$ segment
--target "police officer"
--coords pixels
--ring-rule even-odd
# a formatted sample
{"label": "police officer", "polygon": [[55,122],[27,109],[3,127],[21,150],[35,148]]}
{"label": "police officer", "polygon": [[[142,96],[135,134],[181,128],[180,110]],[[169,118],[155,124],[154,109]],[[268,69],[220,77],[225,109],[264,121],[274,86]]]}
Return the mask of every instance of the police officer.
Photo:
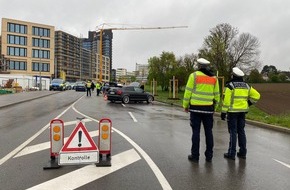
{"label": "police officer", "polygon": [[213,125],[213,114],[215,110],[215,106],[219,103],[220,99],[219,86],[218,80],[210,69],[210,62],[203,58],[197,59],[198,66],[198,70],[190,74],[187,83],[184,95],[183,103],[183,107],[185,112],[190,112],[190,123],[192,130],[192,142],[191,153],[188,157],[189,161],[197,162],[199,161],[200,137],[200,133],[201,123],[203,123],[205,133],[206,143],[205,157],[207,162],[211,162],[213,155],[213,148],[214,144],[212,131]]}
{"label": "police officer", "polygon": [[91,96],[91,90],[92,84],[91,80],[88,80],[85,86],[86,86],[87,94],[87,96]]}
{"label": "police officer", "polygon": [[227,120],[228,128],[230,135],[230,140],[229,145],[228,152],[224,154],[224,157],[228,159],[235,160],[236,152],[236,148],[237,136],[238,138],[239,151],[237,154],[238,158],[246,159],[247,150],[246,145],[246,136],[244,128],[245,128],[245,116],[249,109],[249,106],[257,102],[260,98],[259,92],[245,82],[243,80],[244,73],[237,67],[232,68],[232,78],[226,85],[223,104],[222,108],[221,119],[224,121],[227,115]]}

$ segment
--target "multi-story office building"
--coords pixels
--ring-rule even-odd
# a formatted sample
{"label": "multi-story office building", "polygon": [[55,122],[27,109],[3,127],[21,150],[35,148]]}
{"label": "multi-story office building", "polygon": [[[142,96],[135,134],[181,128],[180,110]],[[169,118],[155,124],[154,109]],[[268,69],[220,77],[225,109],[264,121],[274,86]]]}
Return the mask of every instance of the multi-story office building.
{"label": "multi-story office building", "polygon": [[[102,45],[102,55],[109,57],[110,61],[110,75],[112,75],[112,44],[113,34],[112,30],[108,29],[109,30],[103,30]],[[87,47],[91,47],[91,50],[96,53],[100,54],[100,32],[93,31],[89,31],[88,36],[88,40],[87,38],[86,42],[90,42],[90,45],[85,46]]]}
{"label": "multi-story office building", "polygon": [[78,80],[82,78],[82,74],[80,64],[81,66],[81,52],[80,39],[72,35],[62,31],[56,31],[55,34],[55,57],[56,65],[55,78],[59,78],[62,74],[62,72],[65,73],[66,79],[68,81],[74,81]]}
{"label": "multi-story office building", "polygon": [[[93,51],[92,47],[92,43],[88,40],[83,38],[81,39],[62,31],[56,31],[55,39],[56,47],[55,51],[56,63],[57,67],[56,76],[60,76],[61,72],[64,72],[66,75],[66,80],[70,81],[85,80],[90,79],[95,81],[99,81],[99,61],[100,63],[99,55]],[[102,75],[103,81],[109,81],[110,77],[109,70],[110,72],[110,60],[107,56],[103,56],[103,71],[102,69],[103,77]]]}
{"label": "multi-story office building", "polygon": [[5,70],[4,72],[11,74],[18,74],[34,76],[39,76],[43,77],[50,78],[54,72],[54,46],[55,48],[54,39],[54,26],[47,25],[23,21],[16,20],[12,19],[2,18],[1,37],[1,52],[7,64],[7,67],[1,67],[2,71]]}
{"label": "multi-story office building", "polygon": [[146,82],[149,74],[149,68],[148,64],[137,64],[136,62],[136,77],[137,81],[144,82]]}
{"label": "multi-story office building", "polygon": [[[110,67],[111,64],[110,59],[109,57],[103,55],[102,60],[102,81],[105,82],[109,82],[110,80],[110,75],[111,77],[110,70],[111,70]],[[101,55],[97,54],[97,68],[96,66],[97,74],[97,80],[99,79],[100,75],[100,56]]]}
{"label": "multi-story office building", "polygon": [[[1,37],[0,42],[1,56],[1,64],[0,71],[10,74],[17,74],[28,75],[36,77],[59,78],[61,77],[68,81],[86,80],[91,79],[97,81],[99,80],[99,73],[100,57],[97,50],[99,41],[97,40],[91,40],[77,37],[62,31],[55,31],[53,26],[3,18],[2,21]],[[111,61],[109,57],[103,55],[102,61],[103,59],[102,77],[103,81],[109,81],[110,79]],[[106,49],[104,51],[106,55],[109,55]],[[2,63],[7,63],[7,67]]]}

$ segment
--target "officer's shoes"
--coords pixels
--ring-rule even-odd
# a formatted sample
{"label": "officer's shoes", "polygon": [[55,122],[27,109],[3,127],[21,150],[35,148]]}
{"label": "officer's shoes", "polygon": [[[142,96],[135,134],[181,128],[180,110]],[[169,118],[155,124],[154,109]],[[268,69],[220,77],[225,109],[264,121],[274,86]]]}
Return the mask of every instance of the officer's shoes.
{"label": "officer's shoes", "polygon": [[206,158],[206,160],[205,158],[206,162],[212,162],[212,158]]}
{"label": "officer's shoes", "polygon": [[227,153],[224,153],[224,158],[231,159],[231,160],[235,160],[235,156],[232,156]]}
{"label": "officer's shoes", "polygon": [[191,155],[188,155],[188,160],[192,161],[193,162],[198,163],[199,161],[199,159],[195,158]]}
{"label": "officer's shoes", "polygon": [[244,159],[246,159],[246,155],[244,155],[239,152],[237,153],[237,157]]}

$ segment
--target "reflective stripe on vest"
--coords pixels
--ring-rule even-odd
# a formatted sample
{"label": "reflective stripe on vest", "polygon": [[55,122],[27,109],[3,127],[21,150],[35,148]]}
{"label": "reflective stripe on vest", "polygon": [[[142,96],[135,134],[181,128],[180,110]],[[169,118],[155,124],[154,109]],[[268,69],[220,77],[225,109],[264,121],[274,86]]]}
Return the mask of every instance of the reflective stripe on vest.
{"label": "reflective stripe on vest", "polygon": [[[197,86],[199,85],[203,85],[203,84],[212,86],[213,90],[216,82],[216,78],[211,77],[207,76],[199,76],[195,74],[197,73],[193,73],[195,83],[194,81],[194,84],[193,89],[187,88],[187,89],[192,91],[192,95],[191,99],[196,100],[207,102],[212,102],[215,93],[211,92],[198,91]],[[209,96],[211,97],[197,97],[194,95],[198,95]]]}

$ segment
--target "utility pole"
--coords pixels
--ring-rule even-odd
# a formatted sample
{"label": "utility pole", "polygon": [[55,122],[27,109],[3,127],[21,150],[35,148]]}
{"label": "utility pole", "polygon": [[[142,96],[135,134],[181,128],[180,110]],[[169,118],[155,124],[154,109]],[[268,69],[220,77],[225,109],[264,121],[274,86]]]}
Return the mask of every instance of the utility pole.
{"label": "utility pole", "polygon": [[42,36],[40,36],[39,41],[39,55],[40,59],[39,68],[39,89],[41,92],[42,88],[42,78],[41,74],[42,76],[41,70],[42,72],[42,55],[43,57],[42,47],[43,43],[42,42]]}

